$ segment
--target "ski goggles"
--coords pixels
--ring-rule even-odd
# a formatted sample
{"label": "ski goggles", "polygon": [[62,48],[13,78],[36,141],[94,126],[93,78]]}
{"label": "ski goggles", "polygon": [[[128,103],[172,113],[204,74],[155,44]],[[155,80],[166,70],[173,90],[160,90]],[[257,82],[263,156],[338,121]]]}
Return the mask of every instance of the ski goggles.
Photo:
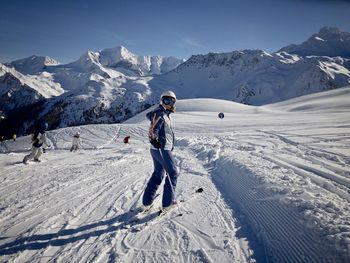
{"label": "ski goggles", "polygon": [[163,97],[163,98],[162,100],[165,105],[169,105],[173,106],[175,104],[176,100],[175,98],[171,97]]}

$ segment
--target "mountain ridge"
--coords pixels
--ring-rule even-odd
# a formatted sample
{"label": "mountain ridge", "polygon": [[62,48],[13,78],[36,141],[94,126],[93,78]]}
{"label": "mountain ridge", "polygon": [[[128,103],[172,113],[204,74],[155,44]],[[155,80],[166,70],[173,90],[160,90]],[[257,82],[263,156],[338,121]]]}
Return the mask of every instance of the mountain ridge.
{"label": "mountain ridge", "polygon": [[350,33],[341,31],[335,27],[322,27],[318,33],[314,34],[307,40],[300,44],[292,44],[281,49],[278,52],[284,51],[288,53],[301,55],[302,56],[323,56],[334,57],[339,56],[345,58],[350,58]]}
{"label": "mountain ridge", "polygon": [[[29,83],[34,79],[48,79],[51,84],[61,88],[62,93],[55,96],[45,97],[39,105],[33,106],[33,110],[26,108],[30,113],[31,119],[25,119],[21,129],[16,132],[22,134],[28,132],[35,119],[46,119],[52,128],[79,125],[93,123],[109,123],[122,122],[133,116],[139,112],[159,102],[159,96],[164,89],[174,89],[179,99],[202,98],[213,98],[229,100],[245,104],[260,105],[272,103],[316,92],[330,90],[346,86],[350,84],[350,59],[341,57],[313,56],[304,56],[284,51],[269,53],[262,50],[245,50],[222,53],[210,53],[203,55],[193,55],[188,60],[178,64],[179,60],[173,57],[149,56],[138,56],[129,51],[124,47],[104,49],[96,52],[88,51],[81,55],[79,59],[67,64],[57,64],[53,63],[32,69],[19,68],[23,74],[12,68],[12,74],[19,75]],[[5,111],[6,115],[15,116],[24,112],[17,100],[11,114]],[[332,27],[322,31],[326,35],[331,35]],[[27,74],[32,70],[39,70],[38,74]],[[14,63],[15,68],[19,63]]]}

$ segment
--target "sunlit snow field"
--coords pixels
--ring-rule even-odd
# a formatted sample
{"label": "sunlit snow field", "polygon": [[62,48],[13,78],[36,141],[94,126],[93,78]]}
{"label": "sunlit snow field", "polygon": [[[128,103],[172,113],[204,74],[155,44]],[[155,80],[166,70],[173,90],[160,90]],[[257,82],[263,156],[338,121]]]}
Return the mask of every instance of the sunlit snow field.
{"label": "sunlit snow field", "polygon": [[[207,99],[180,100],[177,104],[177,113],[172,116],[176,138],[175,158],[180,172],[177,190],[177,199],[185,201],[179,208],[159,219],[154,219],[157,208],[136,227],[125,229],[125,225],[131,217],[130,208],[141,204],[140,197],[153,168],[147,140],[148,123],[144,112],[123,124],[103,125],[90,125],[49,131],[48,136],[53,146],[42,157],[42,162],[24,165],[20,162],[30,150],[30,136],[18,138],[16,142],[6,141],[0,147],[0,262],[287,262],[350,262],[350,88],[342,88],[265,106],[254,107],[221,100]],[[76,131],[80,131],[83,142],[82,148],[74,153],[69,152],[72,136]],[[129,145],[123,144],[123,138],[127,135],[131,136]],[[192,194],[199,186],[205,190],[202,194]],[[218,112],[224,112],[225,118],[218,118]],[[158,196],[156,208],[161,204]]]}

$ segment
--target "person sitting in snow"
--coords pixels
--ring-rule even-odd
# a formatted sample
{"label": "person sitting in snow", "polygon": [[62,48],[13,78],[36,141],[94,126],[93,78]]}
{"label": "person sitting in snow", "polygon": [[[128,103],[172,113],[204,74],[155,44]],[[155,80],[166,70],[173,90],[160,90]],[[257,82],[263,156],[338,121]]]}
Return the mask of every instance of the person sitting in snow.
{"label": "person sitting in snow", "polygon": [[156,195],[157,189],[163,180],[166,172],[167,174],[164,186],[162,200],[162,211],[166,211],[176,204],[175,197],[175,191],[178,177],[178,173],[172,153],[174,144],[174,136],[170,114],[175,112],[176,94],[170,90],[162,93],[159,107],[146,114],[147,118],[152,122],[149,131],[149,137],[151,145],[150,151],[154,166],[154,170],[148,182],[143,195],[143,203],[142,210],[150,210]]}
{"label": "person sitting in snow", "polygon": [[70,150],[72,152],[76,151],[77,150],[79,145],[81,145],[80,133],[78,132],[77,131],[73,137],[72,146]]}
{"label": "person sitting in snow", "polygon": [[37,162],[40,162],[40,159],[39,159],[43,152],[43,145],[45,145],[48,147],[50,147],[49,143],[47,142],[46,131],[48,128],[48,123],[46,122],[42,122],[39,126],[34,128],[34,131],[31,137],[32,143],[32,152],[24,157],[23,162],[25,164],[27,164],[28,160],[33,159]]}

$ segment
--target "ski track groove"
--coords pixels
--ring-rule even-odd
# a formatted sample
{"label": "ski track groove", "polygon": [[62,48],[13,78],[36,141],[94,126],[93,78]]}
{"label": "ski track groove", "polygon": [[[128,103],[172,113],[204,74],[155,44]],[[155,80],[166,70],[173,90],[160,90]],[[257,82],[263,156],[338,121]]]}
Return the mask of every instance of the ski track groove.
{"label": "ski track groove", "polygon": [[[82,183],[81,176],[88,176],[84,183],[88,184],[91,190],[83,195],[89,195],[94,192],[94,195],[84,203],[84,201],[80,207],[78,207],[78,212],[85,214],[85,217],[88,217],[93,211],[97,206],[93,207],[92,204],[97,201],[102,199],[103,201],[114,192],[116,193],[120,192],[121,188],[124,186],[119,184],[122,183],[127,182],[132,184],[136,184],[145,179],[141,178],[137,178],[137,174],[133,177],[130,176],[123,178],[117,182],[111,182],[106,185],[108,190],[104,192],[103,189],[96,193],[95,190],[100,188],[100,185],[107,181],[108,182],[110,175],[103,180],[90,185],[90,182],[94,182],[94,179],[89,178],[89,174],[93,175],[95,171],[94,169],[91,173],[87,174],[82,174],[76,179],[76,183],[74,185],[71,185],[72,181],[65,182],[61,189],[65,189],[65,191],[71,192],[70,190],[74,188],[76,184],[77,185]],[[52,198],[51,193],[46,193],[45,195],[41,195],[35,199],[39,201],[32,204],[33,209],[29,210],[29,214],[33,213],[38,209],[37,205],[43,197],[49,198],[54,201],[57,198]],[[40,229],[42,223],[47,221],[53,217],[49,213],[41,222],[36,220],[34,222],[30,228],[37,226],[32,229]],[[56,203],[56,208],[63,207],[67,203],[71,202],[72,200],[77,198],[72,193],[73,198],[68,198],[62,203],[57,207]],[[45,253],[46,250],[51,250],[51,248],[49,247],[42,252],[38,251],[39,254]],[[53,191],[53,194],[58,196],[61,194]],[[108,187],[113,185],[116,184],[116,187]],[[139,159],[135,161],[139,164]],[[65,167],[60,170],[65,171]],[[86,207],[89,207],[88,212],[86,209]],[[77,212],[77,207],[75,208],[75,212]],[[47,185],[51,185],[51,182],[47,184]],[[86,212],[90,213],[86,216]],[[13,183],[18,185],[18,182]],[[32,219],[33,221],[33,217],[28,217]],[[45,208],[42,212],[45,212]],[[64,228],[60,229],[64,231]],[[17,223],[15,226],[18,227]],[[68,188],[65,187],[68,185]],[[28,225],[25,226],[28,228]],[[27,179],[30,180],[31,178]]]}
{"label": "ski track groove", "polygon": [[275,163],[283,167],[289,168],[293,170],[295,174],[299,175],[303,178],[308,178],[313,181],[312,182],[335,195],[340,196],[338,197],[344,199],[349,202],[350,202],[350,194],[338,188],[334,189],[335,188],[324,188],[324,183],[328,180],[334,181],[332,179],[323,177],[316,174],[315,174],[308,169],[309,170],[305,170],[302,168],[292,165],[289,160],[285,160],[285,161],[279,157],[276,158],[272,157],[263,157],[267,160]]}
{"label": "ski track groove", "polygon": [[[170,224],[170,227],[165,227],[165,229],[172,229],[173,235],[180,236],[180,232],[186,231],[184,232],[192,239],[191,243],[195,242],[197,247],[202,247],[204,250],[200,253],[204,253],[206,258],[211,262],[213,261],[206,251],[217,250],[224,251],[224,249],[217,245],[214,241],[209,239],[210,235],[202,232],[196,228],[195,232],[191,230],[183,224],[182,224],[175,218],[168,223],[164,221],[165,219],[160,220],[160,222],[157,222],[157,228],[155,229],[163,228],[164,225]],[[226,221],[226,216],[222,216],[220,210],[219,206],[215,202],[214,208],[209,207],[208,209],[213,210],[210,214],[224,220],[217,225],[224,229],[232,229],[232,227],[228,227],[228,223]],[[130,238],[133,238],[134,234],[132,233],[127,233],[122,240],[122,247],[127,250],[138,251],[144,251],[142,248],[136,247],[130,243]],[[178,251],[190,251],[188,244],[186,248],[187,241],[184,238],[184,234],[181,234],[182,238],[176,238]],[[155,231],[153,224],[139,231],[143,232],[144,231],[148,232]],[[186,196],[192,195],[190,191],[187,191],[187,193],[181,193],[177,196],[183,196],[186,201]],[[187,201],[181,208],[182,210],[187,212],[186,206],[188,206]],[[181,170],[181,176],[186,177],[186,170]],[[205,196],[204,195],[203,202],[208,201],[209,197]],[[217,194],[211,198],[219,199],[219,195]],[[199,177],[198,178],[204,179],[207,177]],[[150,253],[150,249],[147,249],[148,253]],[[204,220],[205,215],[201,220]],[[176,226],[178,227],[172,227],[172,225]],[[197,256],[194,254],[195,258]],[[192,199],[189,200],[192,201]]]}
{"label": "ski track groove", "polygon": [[[107,184],[107,189],[109,189],[102,197],[106,197],[110,195],[110,192],[114,192],[117,193],[121,191],[116,191],[116,189],[122,187],[118,184],[128,181],[134,182],[136,184],[144,178],[140,178],[136,181],[134,177],[127,177],[117,183],[114,182],[114,184],[117,184],[117,188],[109,188]],[[90,204],[95,203],[97,203],[97,207],[100,203],[104,203],[102,202],[96,202],[101,195],[102,194],[98,193],[94,197],[90,199],[88,203],[84,204],[83,203],[79,209],[84,208],[83,209]],[[96,208],[96,206],[92,207],[91,205],[88,210],[90,211],[83,210],[79,210],[77,214],[84,214],[84,218],[89,217],[91,214]],[[77,244],[77,251],[79,251],[83,249],[86,243],[87,242],[91,242],[91,237],[83,241],[81,241],[81,244]],[[93,250],[99,247],[96,244],[95,246],[91,245],[88,249],[87,247],[84,252],[80,254],[86,255],[89,250],[89,248],[94,248],[90,250],[95,251]],[[105,234],[104,234],[98,238],[96,237],[92,237],[95,241],[97,241],[97,239],[104,239]],[[82,217],[80,217],[78,221],[80,225],[84,222],[86,222],[86,220],[81,221]],[[81,262],[79,261],[84,259],[81,257],[75,262]],[[103,202],[107,198],[102,198]],[[120,195],[120,196],[116,198],[123,197],[123,195]],[[112,181],[109,185],[113,185]],[[94,243],[93,241],[92,244]]]}
{"label": "ski track groove", "polygon": [[[248,191],[241,195],[240,202],[245,204],[244,213],[248,213],[251,219],[255,220],[254,226],[260,226],[260,230],[264,232],[263,238],[267,243],[271,240],[283,240],[289,249],[283,249],[283,244],[268,245],[268,249],[270,247],[282,246],[282,253],[273,253],[275,259],[285,262],[290,260],[292,262],[301,262],[305,260],[316,263],[320,255],[319,252],[318,244],[311,246],[312,242],[315,238],[309,230],[304,235],[304,227],[296,222],[298,222],[298,216],[285,208],[278,203],[264,200],[260,202],[264,208],[260,207],[259,202],[252,206],[248,204],[254,204],[256,200],[261,200],[270,195],[262,192],[254,193]],[[248,183],[247,179],[242,176],[242,178],[237,178],[242,189],[250,189],[252,185],[257,184],[252,181]],[[283,139],[284,142],[299,145],[289,140]],[[294,235],[294,233],[303,233],[303,235]],[[223,148],[219,152],[224,153]],[[223,158],[222,153],[219,158]],[[293,235],[292,239],[288,238]],[[220,170],[216,173],[220,174]],[[271,238],[267,238],[268,235]]]}

